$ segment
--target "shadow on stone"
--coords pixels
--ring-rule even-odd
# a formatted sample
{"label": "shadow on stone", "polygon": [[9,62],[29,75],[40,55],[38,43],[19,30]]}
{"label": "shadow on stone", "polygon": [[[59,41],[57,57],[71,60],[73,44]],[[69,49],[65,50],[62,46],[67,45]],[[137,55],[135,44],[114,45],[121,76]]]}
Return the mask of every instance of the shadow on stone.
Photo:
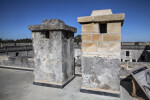
{"label": "shadow on stone", "polygon": [[[133,94],[133,84],[132,83],[133,77],[130,75],[120,81],[120,84],[123,88],[127,89],[126,90],[130,95],[131,96],[133,97],[132,92]],[[144,93],[136,81],[135,83],[136,93],[136,97],[140,97],[146,100],[149,100]]]}

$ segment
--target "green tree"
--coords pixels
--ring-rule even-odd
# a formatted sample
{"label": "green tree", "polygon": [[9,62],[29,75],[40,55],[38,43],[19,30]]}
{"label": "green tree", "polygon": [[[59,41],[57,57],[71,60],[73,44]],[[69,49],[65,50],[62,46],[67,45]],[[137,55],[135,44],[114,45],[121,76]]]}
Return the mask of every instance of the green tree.
{"label": "green tree", "polygon": [[82,40],[81,39],[81,35],[77,35],[74,39],[74,43],[75,41],[78,45]]}
{"label": "green tree", "polygon": [[25,39],[18,39],[14,42],[19,43],[31,43],[32,41],[32,39],[27,38]]}
{"label": "green tree", "polygon": [[15,43],[15,40],[11,39],[9,40],[5,39],[7,40],[2,40],[2,43]]}
{"label": "green tree", "polygon": [[2,39],[0,37],[0,43],[2,43]]}

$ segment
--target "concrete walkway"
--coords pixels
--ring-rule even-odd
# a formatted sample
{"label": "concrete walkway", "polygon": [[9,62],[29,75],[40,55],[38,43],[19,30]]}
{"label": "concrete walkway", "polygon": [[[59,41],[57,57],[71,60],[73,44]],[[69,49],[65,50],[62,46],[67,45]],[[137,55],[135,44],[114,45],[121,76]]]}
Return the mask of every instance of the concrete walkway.
{"label": "concrete walkway", "polygon": [[[119,98],[112,97],[106,96],[97,95],[91,94],[82,93],[79,91],[81,84],[81,77],[77,77],[72,81],[65,87],[62,89],[47,87],[33,85],[33,72],[31,71],[23,71],[10,69],[6,69],[0,68],[0,100],[120,100]],[[121,87],[121,99],[122,100],[133,100],[133,98],[126,92],[124,88]]]}

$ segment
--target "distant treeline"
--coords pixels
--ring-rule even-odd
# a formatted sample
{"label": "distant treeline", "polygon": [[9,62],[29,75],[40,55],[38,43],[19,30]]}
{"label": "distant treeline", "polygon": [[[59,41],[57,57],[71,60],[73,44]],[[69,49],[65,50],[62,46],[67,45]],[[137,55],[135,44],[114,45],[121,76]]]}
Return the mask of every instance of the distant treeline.
{"label": "distant treeline", "polygon": [[32,39],[26,38],[27,39],[22,39],[12,40],[14,39],[6,40],[8,39],[4,40],[0,38],[0,43],[32,43]]}
{"label": "distant treeline", "polygon": [[[7,40],[8,39],[4,40],[0,38],[0,43],[32,43],[32,39],[27,38],[25,39],[19,39],[15,40],[11,39]],[[74,43],[75,41],[78,45],[81,41],[81,35],[76,35],[78,36],[74,37]]]}

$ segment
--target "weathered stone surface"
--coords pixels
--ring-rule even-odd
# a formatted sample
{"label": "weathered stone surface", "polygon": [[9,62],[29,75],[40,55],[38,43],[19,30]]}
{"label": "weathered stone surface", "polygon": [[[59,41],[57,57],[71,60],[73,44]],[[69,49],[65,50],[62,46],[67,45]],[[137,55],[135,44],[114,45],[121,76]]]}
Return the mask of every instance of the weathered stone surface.
{"label": "weathered stone surface", "polygon": [[16,43],[16,46],[32,46],[32,43]]}
{"label": "weathered stone surface", "polygon": [[90,34],[82,34],[82,41],[91,41],[92,39],[92,35]]}
{"label": "weathered stone surface", "polygon": [[121,43],[119,42],[113,42],[111,43],[110,44],[110,51],[113,52],[121,52]]}
{"label": "weathered stone surface", "polygon": [[[52,82],[60,83],[65,80],[63,78],[60,74],[62,74],[62,65],[61,60],[62,62],[62,56],[61,51],[62,53],[62,48],[61,48],[62,46],[61,33],[60,31],[58,32],[51,32],[50,34],[55,36],[52,36],[53,39],[46,39],[48,40],[41,39],[41,32],[33,32],[32,36],[33,40],[34,54],[34,60],[35,66],[34,71],[35,79],[34,81]],[[55,75],[55,73],[60,73],[59,75]],[[57,70],[54,69],[57,68]]]}
{"label": "weathered stone surface", "polygon": [[99,24],[98,23],[94,24],[96,23],[93,23],[89,24],[82,24],[82,33],[99,33]]}
{"label": "weathered stone surface", "polygon": [[[66,81],[71,77],[74,75],[74,59],[73,54],[74,56],[73,44],[73,40],[71,39],[67,39],[65,34],[67,33],[62,33],[62,31],[50,31],[50,35],[51,39],[42,39],[41,36],[41,32],[33,32],[33,36],[34,58],[35,68],[34,70],[35,80],[33,81],[38,82],[46,82],[52,84],[50,83],[54,83],[53,82],[62,84]],[[63,59],[64,58],[66,59]]]}
{"label": "weathered stone surface", "polygon": [[77,21],[78,19],[78,22],[82,22],[80,23],[84,22],[82,23],[86,22],[90,22],[94,19],[93,18],[92,16],[86,16],[82,17],[78,17]]}
{"label": "weathered stone surface", "polygon": [[83,68],[82,75],[83,79],[82,80],[82,87],[94,88],[101,89],[117,91],[121,90],[119,88],[120,81],[119,78],[120,60],[121,59],[110,59],[98,57],[97,56],[93,57],[87,57],[83,56],[82,59],[82,70]]}
{"label": "weathered stone surface", "polygon": [[106,9],[102,10],[93,10],[91,16],[95,16],[106,15],[112,14],[112,13],[111,9]]}
{"label": "weathered stone surface", "polygon": [[112,14],[110,15],[96,16],[94,16],[94,20],[92,21],[97,22],[110,22],[115,21],[113,22],[117,21],[121,21],[123,24],[124,16],[126,15],[122,14]]}
{"label": "weathered stone surface", "polygon": [[49,84],[57,85],[61,86],[63,85],[73,77],[74,77],[74,35],[74,30],[70,29],[70,26],[65,25],[65,23],[64,22],[57,19],[52,19],[48,20],[44,20],[42,24],[40,26],[40,30],[33,31],[31,28],[32,32],[33,43],[34,59],[35,66],[34,71],[34,75],[35,77],[34,82]]}
{"label": "weathered stone surface", "polygon": [[[96,16],[90,16],[82,17],[78,17],[78,22],[82,24],[83,23],[87,23],[92,22],[90,23],[95,22],[117,22],[115,21],[119,22],[117,21],[121,22],[122,26],[124,21],[125,15],[126,14],[121,13],[123,14],[112,14],[108,15]],[[88,21],[87,19],[88,17]]]}
{"label": "weathered stone surface", "polygon": [[[87,34],[89,35],[90,33],[92,36],[92,41],[89,39],[88,39],[82,43],[82,62],[81,60],[82,66],[82,83],[81,90],[98,91],[105,92],[109,94],[114,93],[117,93],[118,96],[120,91],[119,86],[119,80],[120,58],[120,52],[121,28],[121,24],[123,24],[124,18],[124,14],[112,14],[111,10],[109,9],[107,10],[101,10],[93,11],[91,16],[90,17],[91,19],[87,21],[86,22],[87,17],[78,17],[78,22],[82,24],[82,35]],[[95,24],[97,24],[97,27],[94,27],[90,25],[94,23]],[[96,32],[92,30],[97,30],[97,32]],[[104,34],[99,34],[99,33],[103,33]]]}
{"label": "weathered stone surface", "polygon": [[92,41],[102,41],[102,34],[98,33],[100,34],[92,34]]}
{"label": "weathered stone surface", "polygon": [[98,48],[99,52],[109,52],[110,50],[110,43],[102,43],[101,41],[98,45],[99,49]]}
{"label": "weathered stone surface", "polygon": [[119,22],[117,23],[107,23],[107,33],[121,33],[121,23]]}
{"label": "weathered stone surface", "polygon": [[60,30],[69,31],[74,33],[77,32],[77,29],[73,27],[67,25],[66,26],[64,22],[58,19],[46,19],[39,25],[29,25],[29,30],[34,31],[39,31],[54,30]]}
{"label": "weathered stone surface", "polygon": [[82,52],[97,52],[97,43],[93,43],[83,42],[82,45]]}
{"label": "weathered stone surface", "polygon": [[74,51],[75,65],[75,74],[81,75],[82,74],[81,69],[82,69],[81,64],[81,53],[82,55],[81,50],[80,48],[75,48]]}
{"label": "weathered stone surface", "polygon": [[[31,58],[29,61],[28,57],[13,57],[3,56],[2,62],[1,65],[8,66],[12,66],[21,67],[19,68],[24,67],[33,68],[34,66],[33,60]],[[6,58],[7,58],[7,59],[6,60]]]}
{"label": "weathered stone surface", "polygon": [[103,41],[121,41],[121,34],[103,34]]}
{"label": "weathered stone surface", "polygon": [[120,44],[125,45],[135,45],[135,43],[133,42],[123,42]]}
{"label": "weathered stone surface", "polygon": [[82,70],[81,63],[81,55],[79,56],[75,59],[75,74],[82,75],[81,68]]}

